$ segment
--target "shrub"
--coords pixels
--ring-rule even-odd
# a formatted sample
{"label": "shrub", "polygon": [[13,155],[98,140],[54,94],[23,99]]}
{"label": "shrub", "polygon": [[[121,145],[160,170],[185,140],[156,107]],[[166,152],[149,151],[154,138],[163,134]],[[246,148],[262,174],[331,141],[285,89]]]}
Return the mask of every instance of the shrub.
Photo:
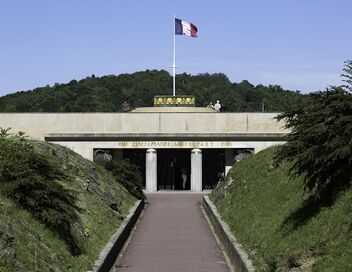
{"label": "shrub", "polygon": [[72,233],[72,225],[80,219],[78,213],[80,209],[77,204],[77,195],[72,191],[64,188],[56,179],[67,179],[63,171],[53,164],[48,156],[43,155],[36,153],[30,141],[26,140],[23,136],[0,137],[0,192],[11,198],[16,203],[20,206],[25,209],[46,226],[56,232],[67,245],[73,255],[79,255],[81,252],[76,240]]}
{"label": "shrub", "polygon": [[68,246],[73,255],[79,255],[81,252],[76,240],[72,233],[71,227],[73,223],[78,221],[79,217],[77,213],[80,210],[76,203],[77,198],[75,194],[58,183],[54,181],[47,181],[39,176],[34,176],[24,179],[20,179],[7,183],[3,188],[3,192],[20,206],[28,211],[37,219],[49,228],[56,232],[60,237]]}
{"label": "shrub", "polygon": [[113,175],[119,183],[123,185],[130,193],[138,199],[142,199],[145,197],[142,190],[143,182],[142,176],[138,167],[137,166],[126,161],[121,161],[117,162],[111,161],[107,161],[103,162],[99,162],[108,170],[111,171]]}

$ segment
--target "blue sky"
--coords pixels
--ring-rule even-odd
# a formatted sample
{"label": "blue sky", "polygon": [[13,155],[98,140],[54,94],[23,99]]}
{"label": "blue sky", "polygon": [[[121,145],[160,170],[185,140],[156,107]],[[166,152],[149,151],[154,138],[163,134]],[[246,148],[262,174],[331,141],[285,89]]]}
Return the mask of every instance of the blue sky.
{"label": "blue sky", "polygon": [[211,73],[220,72],[225,73],[232,82],[239,82],[245,79],[254,84],[277,84],[286,89],[308,92],[325,89],[328,85],[341,85],[340,75],[345,60],[352,59],[352,31],[351,22],[352,0],[216,0],[193,1],[131,0],[126,1],[112,0],[59,0],[0,0],[0,95],[42,86],[68,82],[73,79],[81,79],[92,74],[99,76],[110,74],[130,73],[147,69],[163,69],[171,72],[173,45],[173,13],[179,18],[194,23],[198,28],[198,38],[176,36],[176,63],[179,67],[177,72],[195,74],[207,72]]}

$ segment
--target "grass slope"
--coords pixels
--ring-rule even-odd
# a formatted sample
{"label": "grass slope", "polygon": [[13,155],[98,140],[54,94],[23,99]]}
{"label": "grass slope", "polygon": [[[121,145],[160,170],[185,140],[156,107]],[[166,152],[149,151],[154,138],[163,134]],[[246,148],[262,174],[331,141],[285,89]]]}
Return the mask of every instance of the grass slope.
{"label": "grass slope", "polygon": [[135,202],[135,198],[121,185],[117,182],[110,173],[101,167],[83,158],[67,148],[43,142],[34,142],[35,151],[50,157],[53,162],[64,169],[69,178],[63,181],[57,181],[67,188],[72,189],[78,193],[79,206],[82,210],[79,215],[81,220],[74,225],[74,234],[83,250],[82,254],[76,257],[72,256],[65,242],[54,232],[47,228],[37,220],[28,212],[17,205],[10,199],[0,194],[0,252],[0,271],[86,271],[90,269],[102,249],[122,222],[123,218]]}
{"label": "grass slope", "polygon": [[[302,210],[304,199],[308,196],[304,193],[302,178],[290,180],[288,174],[289,165],[285,163],[276,168],[272,164],[275,148],[270,148],[240,162],[235,164],[223,183],[219,184],[210,197],[217,207],[222,217],[229,225],[234,234],[254,262],[257,271],[352,271],[352,190],[342,193],[333,205],[316,211],[309,209]],[[296,215],[306,215],[306,220],[299,220],[303,218]]]}

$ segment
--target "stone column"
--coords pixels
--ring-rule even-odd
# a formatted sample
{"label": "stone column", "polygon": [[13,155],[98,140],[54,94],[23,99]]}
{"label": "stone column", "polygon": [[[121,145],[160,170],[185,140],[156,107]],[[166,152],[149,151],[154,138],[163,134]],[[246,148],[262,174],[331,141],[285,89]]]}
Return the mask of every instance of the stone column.
{"label": "stone column", "polygon": [[157,190],[157,154],[155,149],[148,149],[146,152],[146,191],[149,192],[156,192]]}
{"label": "stone column", "polygon": [[234,162],[234,149],[225,149],[225,177],[229,171],[232,167]]}
{"label": "stone column", "polygon": [[193,149],[191,152],[191,191],[200,192],[202,191],[202,153],[200,149]]}

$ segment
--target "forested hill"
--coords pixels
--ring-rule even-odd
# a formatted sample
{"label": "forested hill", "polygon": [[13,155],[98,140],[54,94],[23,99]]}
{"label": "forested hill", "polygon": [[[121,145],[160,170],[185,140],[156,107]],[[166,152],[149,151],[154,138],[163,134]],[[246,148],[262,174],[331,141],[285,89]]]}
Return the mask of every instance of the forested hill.
{"label": "forested hill", "polygon": [[[121,105],[126,101],[130,104],[131,108],[152,106],[154,95],[172,94],[172,78],[167,71],[148,70],[140,72],[136,72],[132,74],[111,75],[99,77],[91,76],[79,81],[73,80],[66,84],[56,84],[52,87],[48,86],[34,89],[30,91],[22,91],[0,97],[0,112],[121,112]],[[205,106],[219,99],[224,111],[230,112],[247,111],[262,111],[263,102],[266,112],[280,112],[288,109],[295,104],[302,104],[307,97],[298,92],[283,90],[279,85],[271,85],[267,86],[259,85],[255,86],[245,80],[239,83],[231,83],[226,75],[220,73],[210,74],[189,75],[184,73],[176,76],[177,94],[195,95],[197,106]]]}

